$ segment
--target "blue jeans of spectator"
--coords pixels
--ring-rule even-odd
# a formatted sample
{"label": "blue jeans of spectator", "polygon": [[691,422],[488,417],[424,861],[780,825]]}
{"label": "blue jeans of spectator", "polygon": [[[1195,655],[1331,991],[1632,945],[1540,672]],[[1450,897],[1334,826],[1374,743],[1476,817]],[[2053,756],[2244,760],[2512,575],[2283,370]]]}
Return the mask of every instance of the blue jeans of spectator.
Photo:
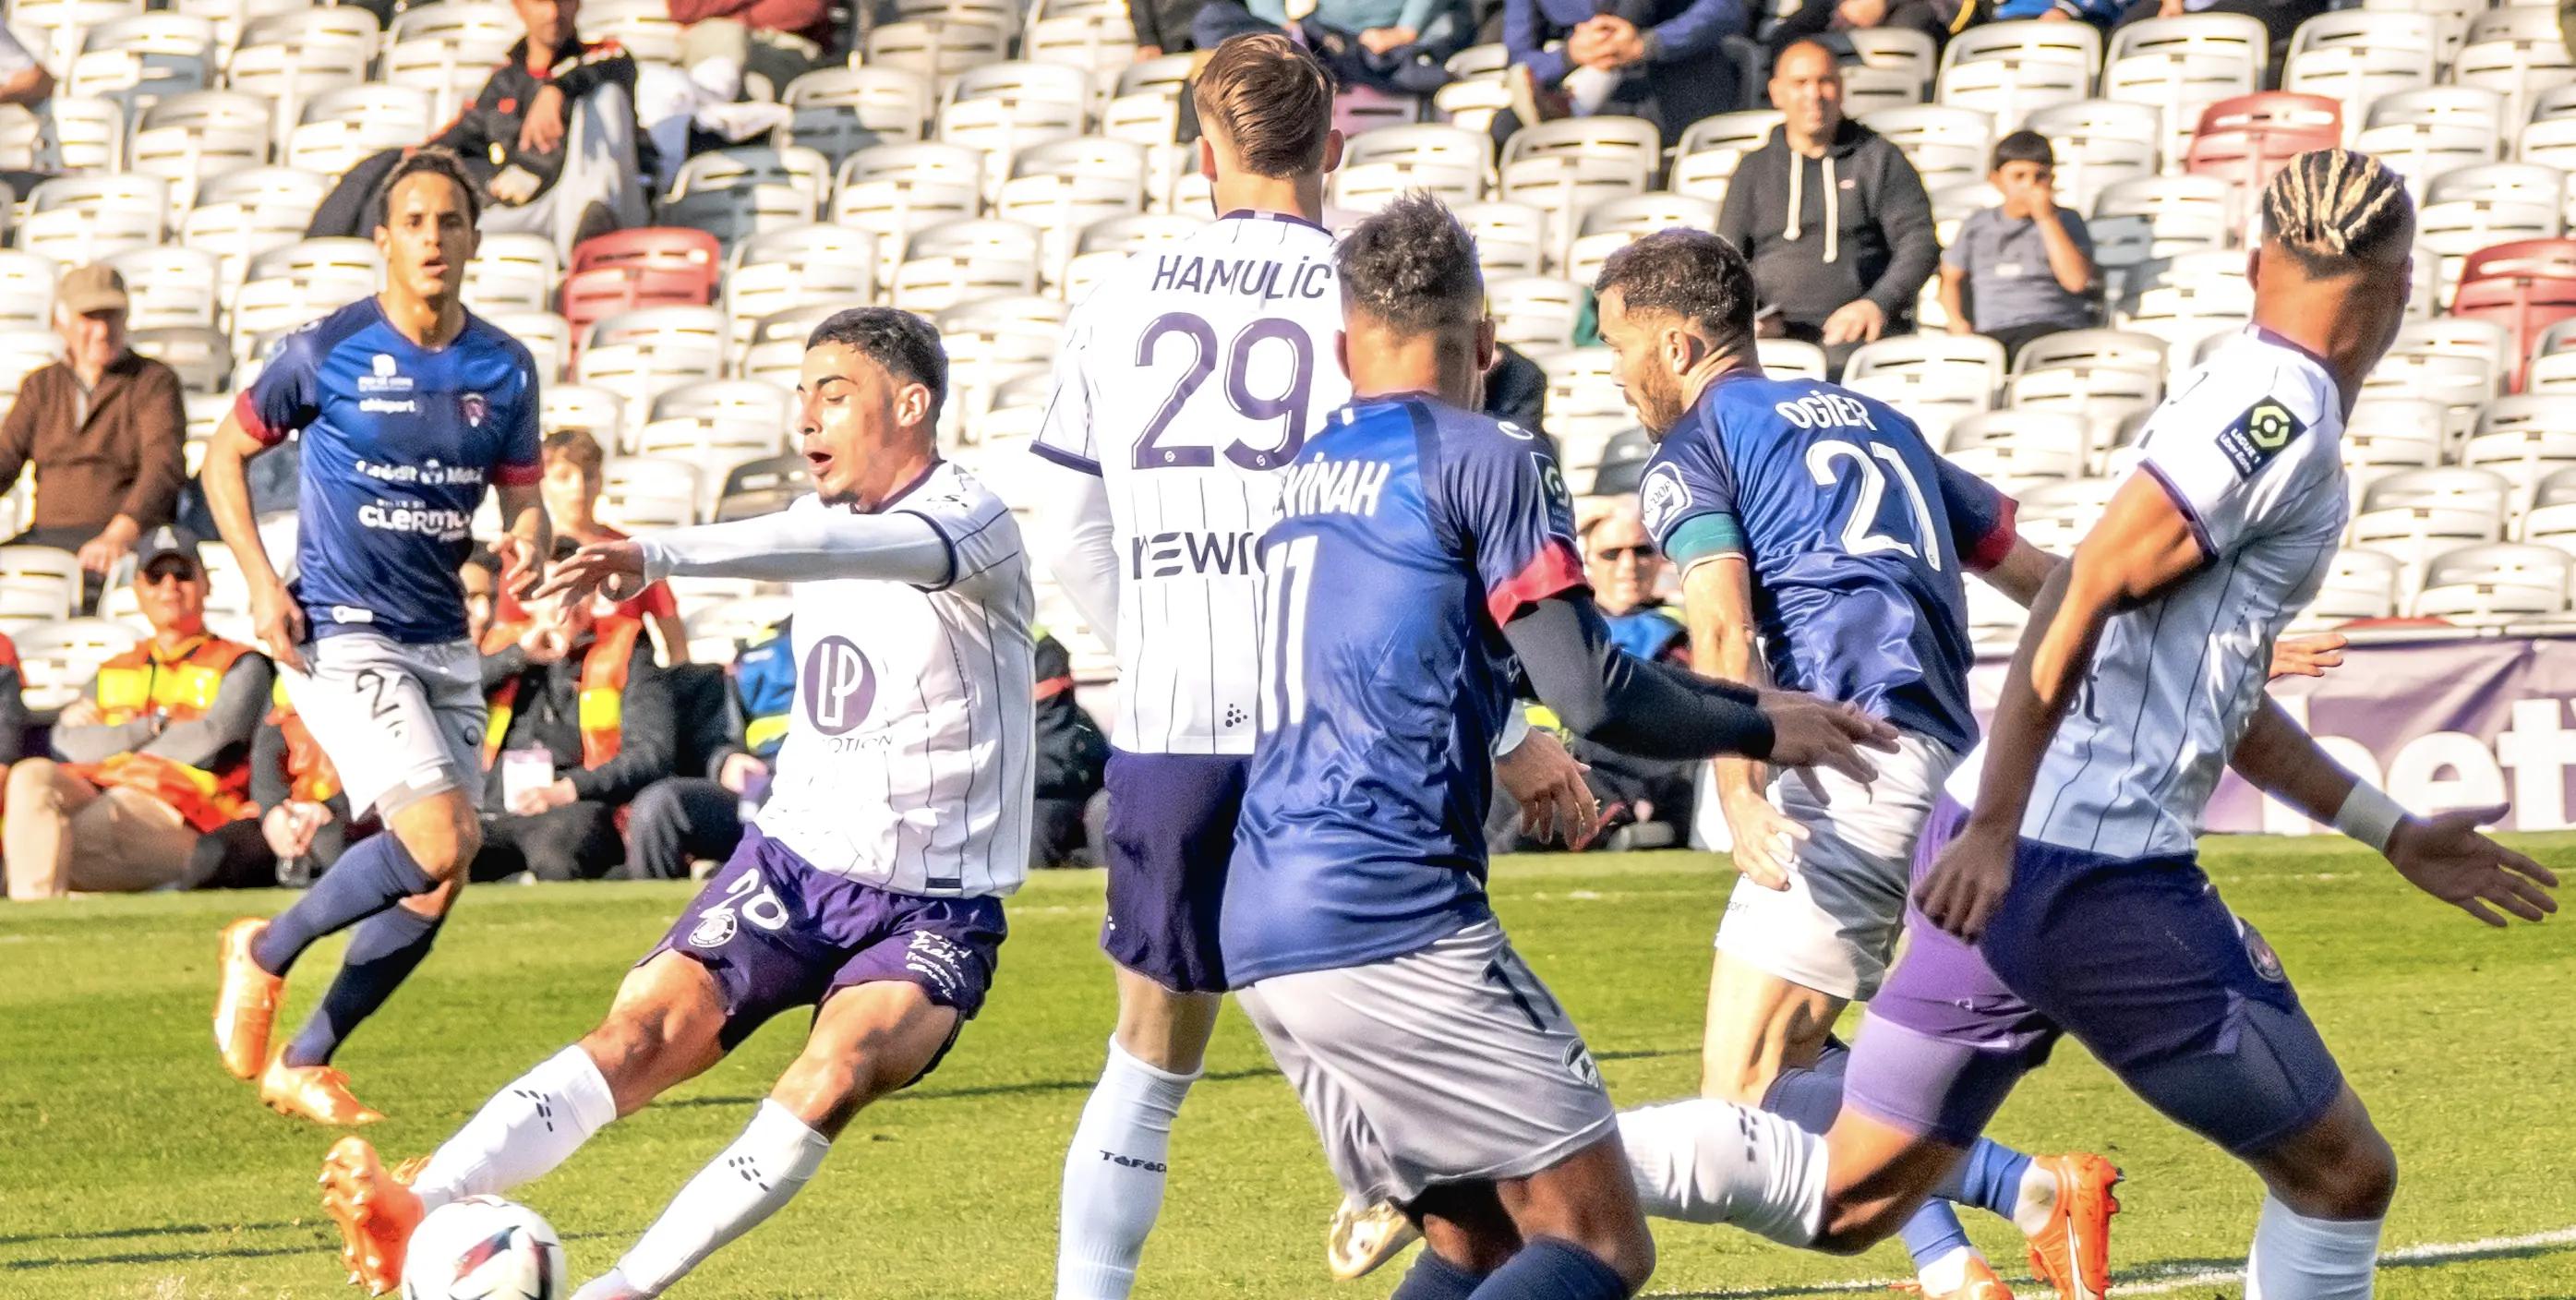
{"label": "blue jeans of spectator", "polygon": [[1193,20],[1192,40],[1200,49],[1208,49],[1233,36],[1248,34],[1293,34],[1306,45],[1343,86],[1361,85],[1392,94],[1428,95],[1450,81],[1444,62],[1465,45],[1472,34],[1457,13],[1443,13],[1432,19],[1413,44],[1379,55],[1371,52],[1359,43],[1359,34],[1330,27],[1311,16],[1297,23],[1293,33],[1252,13],[1240,0],[1209,0]]}

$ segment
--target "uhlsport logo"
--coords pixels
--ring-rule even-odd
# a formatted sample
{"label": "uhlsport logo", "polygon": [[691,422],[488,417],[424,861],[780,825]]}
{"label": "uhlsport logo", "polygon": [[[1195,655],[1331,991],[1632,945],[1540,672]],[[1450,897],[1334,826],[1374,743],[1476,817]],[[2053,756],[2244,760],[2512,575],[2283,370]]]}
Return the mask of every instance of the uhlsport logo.
{"label": "uhlsport logo", "polygon": [[841,636],[829,636],[819,640],[807,654],[802,668],[803,690],[809,722],[826,735],[840,735],[863,723],[871,712],[877,687],[872,664],[854,643]]}

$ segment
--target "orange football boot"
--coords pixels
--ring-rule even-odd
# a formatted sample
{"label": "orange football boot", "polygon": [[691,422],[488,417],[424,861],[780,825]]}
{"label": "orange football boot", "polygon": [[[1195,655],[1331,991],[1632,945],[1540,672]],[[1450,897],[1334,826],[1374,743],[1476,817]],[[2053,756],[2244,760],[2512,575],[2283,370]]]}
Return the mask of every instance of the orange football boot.
{"label": "orange football boot", "polygon": [[226,1069],[246,1082],[260,1077],[284,979],[266,972],[252,959],[251,948],[269,923],[261,918],[241,918],[227,925],[221,933],[219,964],[219,991],[213,1017],[214,1037]]}
{"label": "orange football boot", "polygon": [[2033,1158],[2036,1164],[2054,1176],[2058,1190],[2048,1226],[2029,1237],[2031,1266],[2039,1278],[2053,1286],[2061,1300],[2102,1300],[2109,1288],[2108,1249],[2109,1219],[2121,1209],[2112,1189],[2122,1180],[2121,1172],[2106,1159],[2094,1154],[2079,1153]]}
{"label": "orange football boot", "polygon": [[265,1106],[285,1116],[307,1118],[327,1126],[352,1126],[374,1123],[384,1116],[359,1102],[349,1090],[346,1072],[326,1066],[293,1067],[285,1063],[282,1056],[271,1062],[260,1081],[260,1097]]}
{"label": "orange football boot", "polygon": [[408,1186],[419,1161],[389,1174],[371,1144],[354,1135],[341,1138],[327,1153],[320,1175],[323,1207],[339,1227],[343,1240],[342,1260],[353,1282],[377,1296],[391,1293],[399,1287],[408,1239],[426,1214],[422,1201]]}

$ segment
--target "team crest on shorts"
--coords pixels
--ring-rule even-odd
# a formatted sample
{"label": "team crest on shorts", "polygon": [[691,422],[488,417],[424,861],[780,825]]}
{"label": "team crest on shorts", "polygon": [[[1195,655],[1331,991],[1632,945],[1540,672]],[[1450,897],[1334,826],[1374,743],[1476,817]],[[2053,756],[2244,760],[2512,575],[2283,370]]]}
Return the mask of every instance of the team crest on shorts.
{"label": "team crest on shorts", "polygon": [[2250,962],[2257,975],[2268,982],[2283,983],[2286,979],[2284,967],[2276,952],[2259,931],[2239,917],[2236,923]]}
{"label": "team crest on shorts", "polygon": [[704,914],[688,936],[688,942],[693,946],[710,949],[722,946],[736,934],[738,926],[736,914],[731,907],[720,907]]}

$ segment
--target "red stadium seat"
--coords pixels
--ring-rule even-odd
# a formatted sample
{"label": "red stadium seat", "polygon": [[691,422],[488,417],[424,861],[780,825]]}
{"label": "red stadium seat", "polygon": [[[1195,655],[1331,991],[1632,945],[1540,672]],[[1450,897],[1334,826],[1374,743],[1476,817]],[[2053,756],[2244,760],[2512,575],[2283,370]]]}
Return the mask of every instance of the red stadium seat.
{"label": "red stadium seat", "polygon": [[2339,147],[2342,139],[2342,104],[2327,96],[2265,92],[2221,100],[2203,109],[2186,157],[2186,170],[2191,174],[2212,176],[2240,184],[2248,198],[2259,193],[2274,173],[2291,158],[2310,150]]}
{"label": "red stadium seat", "polygon": [[[591,324],[603,318],[635,308],[670,306],[709,306],[714,300],[716,267],[656,265],[640,258],[579,268],[565,279],[560,295],[559,312],[571,328],[572,360],[577,362]],[[598,239],[576,247],[577,258]]]}
{"label": "red stadium seat", "polygon": [[714,236],[701,230],[679,227],[646,227],[619,231],[585,240],[572,249],[571,270],[574,274],[605,266],[649,267],[658,270],[693,270],[704,282],[708,296],[694,300],[701,304],[710,301],[723,261],[722,248]]}
{"label": "red stadium seat", "polygon": [[2450,311],[2455,316],[2493,321],[2508,329],[2513,363],[2511,386],[2517,393],[2522,387],[2534,342],[2551,324],[2576,316],[2576,239],[2561,238],[2514,241],[2480,250],[2466,257]]}

